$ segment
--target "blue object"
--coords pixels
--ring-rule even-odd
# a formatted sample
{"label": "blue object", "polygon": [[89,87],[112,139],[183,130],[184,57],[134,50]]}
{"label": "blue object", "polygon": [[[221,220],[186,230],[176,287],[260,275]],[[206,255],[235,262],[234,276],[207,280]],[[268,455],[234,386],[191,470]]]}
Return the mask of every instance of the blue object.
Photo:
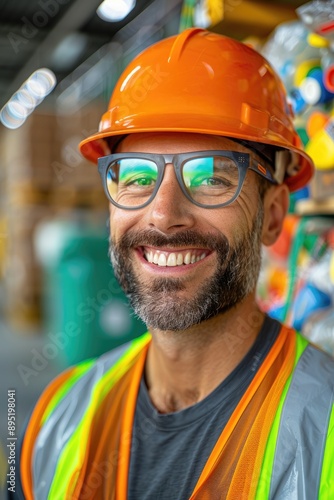
{"label": "blue object", "polygon": [[302,113],[306,106],[307,105],[299,89],[295,88],[294,87],[289,94],[289,100],[291,104],[294,114],[298,114]]}
{"label": "blue object", "polygon": [[283,305],[278,305],[280,306],[275,306],[268,310],[268,314],[270,317],[279,321],[283,321],[283,315],[285,308],[285,306]]}
{"label": "blue object", "polygon": [[309,186],[306,186],[292,193],[295,200],[307,199],[310,197]]}
{"label": "blue object", "polygon": [[327,89],[324,83],[323,76],[323,70],[320,68],[313,68],[306,77],[301,84],[301,93],[304,100],[309,104],[314,105],[324,103],[329,101],[334,98],[334,94]]}
{"label": "blue object", "polygon": [[301,289],[300,289],[292,306],[292,326],[297,330],[301,330],[305,322],[312,313],[319,310],[327,307],[331,305],[331,300],[330,296],[325,293],[312,285],[313,284],[308,283]]}

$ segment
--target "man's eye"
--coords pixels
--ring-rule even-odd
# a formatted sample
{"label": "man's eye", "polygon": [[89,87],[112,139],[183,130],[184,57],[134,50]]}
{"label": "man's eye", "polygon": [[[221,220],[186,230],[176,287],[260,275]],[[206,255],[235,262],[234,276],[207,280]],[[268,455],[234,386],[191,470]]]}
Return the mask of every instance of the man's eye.
{"label": "man's eye", "polygon": [[148,186],[151,186],[156,181],[151,177],[140,177],[127,182],[127,185]]}
{"label": "man's eye", "polygon": [[154,185],[156,181],[156,177],[154,176],[142,174],[139,174],[135,175],[123,176],[123,179],[121,179],[121,185],[125,187],[150,187]]}

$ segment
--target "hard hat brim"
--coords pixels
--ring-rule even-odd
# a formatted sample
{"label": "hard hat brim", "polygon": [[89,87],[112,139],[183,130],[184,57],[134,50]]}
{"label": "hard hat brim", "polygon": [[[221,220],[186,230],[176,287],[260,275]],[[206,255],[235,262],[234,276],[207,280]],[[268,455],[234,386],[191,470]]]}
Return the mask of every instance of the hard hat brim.
{"label": "hard hat brim", "polygon": [[276,137],[271,132],[265,137],[261,137],[261,140],[255,141],[254,134],[240,133],[233,131],[228,131],[226,125],[223,133],[219,130],[193,128],[189,127],[173,127],[155,126],[154,128],[148,127],[136,127],[136,129],[127,128],[123,130],[106,130],[96,133],[80,142],[79,149],[82,155],[88,160],[96,164],[99,157],[105,156],[110,153],[110,149],[117,143],[122,136],[137,133],[156,133],[161,132],[192,133],[219,136],[253,142],[257,142],[260,144],[268,145],[282,149],[286,149],[293,152],[297,155],[299,168],[295,175],[286,177],[284,181],[291,193],[305,186],[312,178],[314,171],[314,165],[312,160],[304,151],[300,149],[299,145],[293,146],[289,142],[285,145],[282,141],[282,137]]}

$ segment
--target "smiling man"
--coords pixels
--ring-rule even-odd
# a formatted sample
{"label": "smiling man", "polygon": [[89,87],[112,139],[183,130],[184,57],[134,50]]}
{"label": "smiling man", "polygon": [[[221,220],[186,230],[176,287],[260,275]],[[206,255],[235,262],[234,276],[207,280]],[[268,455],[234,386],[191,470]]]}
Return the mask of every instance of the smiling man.
{"label": "smiling man", "polygon": [[145,50],[127,67],[116,86],[98,132],[80,143],[82,154],[97,164],[110,206],[110,255],[113,268],[137,315],[148,325],[149,333],[99,358],[69,369],[45,390],[31,418],[22,447],[21,476],[26,499],[88,498],[125,500],[282,499],[314,500],[334,497],[333,360],[309,343],[296,332],[263,314],[256,302],[256,288],[261,262],[261,246],[274,244],[280,233],[289,202],[289,193],[308,183],[314,169],[310,158],[302,151],[282,84],[266,60],[254,50],[234,40],[199,29],[190,29],[160,42]]}
{"label": "smiling man", "polygon": [[[152,201],[141,209],[128,211],[111,207],[111,259],[121,285],[126,290],[137,313],[153,329],[176,331],[186,330],[238,305],[244,307],[243,299],[253,293],[257,282],[260,265],[263,208],[258,192],[257,175],[251,171],[238,198],[233,205],[226,208],[222,217],[220,203],[229,203],[237,191],[239,179],[237,161],[249,161],[247,149],[232,141],[222,137],[181,133],[161,133],[157,134],[135,134],[127,136],[118,147],[118,152],[126,151],[124,161],[120,153],[113,168],[126,171],[134,161],[130,155],[136,152],[142,153],[129,177],[115,195],[119,203],[144,203],[151,197],[157,185],[158,169],[149,155],[158,155],[162,151],[170,156],[162,181]],[[278,226],[287,207],[286,187],[280,195],[285,199]],[[180,182],[176,177],[173,167],[178,161],[181,166]],[[255,153],[249,153],[252,162],[260,161]],[[148,173],[145,168],[148,164],[152,167]],[[162,169],[166,162],[162,154]],[[268,234],[266,238],[274,237]]]}

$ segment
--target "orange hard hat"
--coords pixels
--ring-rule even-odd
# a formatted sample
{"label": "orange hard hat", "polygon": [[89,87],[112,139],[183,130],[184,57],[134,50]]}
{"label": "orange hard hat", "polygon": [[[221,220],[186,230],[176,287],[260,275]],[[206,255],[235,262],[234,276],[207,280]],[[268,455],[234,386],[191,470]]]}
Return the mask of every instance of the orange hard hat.
{"label": "orange hard hat", "polygon": [[305,185],[313,174],[313,162],[302,149],[300,139],[293,125],[293,114],[287,102],[283,84],[266,59],[253,49],[239,41],[198,28],[190,28],[178,35],[164,39],[146,49],[131,62],[118,80],[110,100],[108,111],[102,116],[99,132],[82,141],[79,146],[82,153],[87,159],[96,162],[98,157],[106,155],[121,136],[141,132],[188,132],[223,136],[252,142],[259,149],[269,149],[264,145],[275,146],[274,150],[289,150],[294,161],[289,160],[281,178],[293,192]]}

